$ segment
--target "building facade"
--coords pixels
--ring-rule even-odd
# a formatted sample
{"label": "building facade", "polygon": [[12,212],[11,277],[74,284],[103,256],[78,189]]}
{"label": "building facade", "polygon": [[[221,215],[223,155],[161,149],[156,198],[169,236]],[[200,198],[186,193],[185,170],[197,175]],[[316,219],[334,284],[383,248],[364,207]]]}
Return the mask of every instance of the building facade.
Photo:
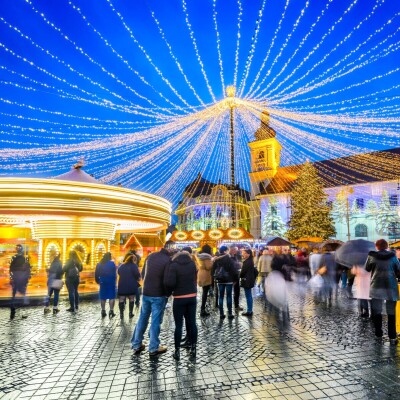
{"label": "building facade", "polygon": [[220,228],[225,230],[231,228],[242,228],[247,231],[250,229],[250,207],[248,203],[250,199],[250,193],[239,187],[239,185],[233,185],[218,183],[213,183],[205,179],[199,174],[195,180],[185,188],[182,199],[179,203],[175,213],[178,217],[178,221],[176,227],[178,231],[207,230]]}
{"label": "building facade", "polygon": [[[335,239],[343,241],[354,239],[363,239],[374,241],[381,237],[391,242],[400,240],[400,219],[399,215],[400,205],[400,172],[395,166],[400,165],[400,148],[386,150],[316,162],[312,163],[317,171],[332,210],[336,231]],[[249,175],[251,183],[251,199],[250,203],[251,234],[258,239],[270,236],[285,236],[285,230],[291,214],[291,191],[302,166],[296,165],[279,167],[281,146],[275,136],[275,131],[269,127],[269,113],[263,112],[261,119],[261,124],[255,135],[255,141],[249,143],[251,155],[251,171]]]}

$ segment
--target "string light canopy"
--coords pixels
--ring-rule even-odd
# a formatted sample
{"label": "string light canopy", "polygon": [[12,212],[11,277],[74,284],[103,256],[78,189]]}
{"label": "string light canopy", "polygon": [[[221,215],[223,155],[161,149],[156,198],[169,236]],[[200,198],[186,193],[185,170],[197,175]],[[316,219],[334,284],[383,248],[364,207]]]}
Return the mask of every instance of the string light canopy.
{"label": "string light canopy", "polygon": [[400,46],[400,3],[382,0],[325,0],[317,2],[287,0],[271,7],[270,1],[248,2],[232,0],[228,8],[222,0],[212,2],[176,0],[172,2],[102,0],[96,3],[96,10],[83,0],[69,0],[56,4],[34,0],[16,0],[0,3],[0,68],[2,76],[0,102],[0,175],[5,176],[57,176],[74,159],[85,158],[88,172],[102,182],[148,192],[165,197],[176,205],[184,189],[200,173],[211,182],[231,183],[231,153],[230,132],[233,101],[235,183],[249,191],[250,158],[247,143],[253,141],[263,112],[268,112],[268,121],[282,147],[281,166],[300,166],[306,161],[333,160],[326,168],[326,176],[335,176],[340,186],[345,179],[334,160],[339,158],[349,166],[348,172],[361,170],[378,180],[388,169],[400,171],[400,160],[392,155],[370,158],[357,155],[400,146],[400,68],[398,63]]}

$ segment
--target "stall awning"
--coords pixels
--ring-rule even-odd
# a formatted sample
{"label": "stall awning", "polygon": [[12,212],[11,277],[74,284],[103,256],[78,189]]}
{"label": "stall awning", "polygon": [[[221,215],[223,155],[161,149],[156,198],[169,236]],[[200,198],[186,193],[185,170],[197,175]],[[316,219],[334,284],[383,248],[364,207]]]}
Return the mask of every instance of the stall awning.
{"label": "stall awning", "polygon": [[161,248],[165,245],[164,244],[160,238],[156,233],[134,233],[136,234],[132,234],[125,244],[123,248],[126,249],[130,248],[132,246],[136,246],[141,248],[148,247],[154,247]]}

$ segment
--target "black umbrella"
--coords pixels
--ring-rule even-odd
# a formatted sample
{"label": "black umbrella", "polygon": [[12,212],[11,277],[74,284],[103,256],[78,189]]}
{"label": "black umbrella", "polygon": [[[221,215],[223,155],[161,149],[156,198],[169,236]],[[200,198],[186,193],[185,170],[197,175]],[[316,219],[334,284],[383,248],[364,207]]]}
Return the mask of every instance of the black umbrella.
{"label": "black umbrella", "polygon": [[366,262],[368,255],[369,251],[375,250],[375,246],[373,242],[361,239],[351,240],[346,242],[336,251],[335,256],[335,261],[339,264],[346,267],[350,268],[355,265],[359,265],[363,266]]}

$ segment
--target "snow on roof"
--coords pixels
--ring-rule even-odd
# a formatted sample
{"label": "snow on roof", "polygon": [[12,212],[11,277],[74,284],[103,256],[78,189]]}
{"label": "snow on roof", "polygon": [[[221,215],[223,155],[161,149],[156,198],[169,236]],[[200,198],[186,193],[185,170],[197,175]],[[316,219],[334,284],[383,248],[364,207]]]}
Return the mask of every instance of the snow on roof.
{"label": "snow on roof", "polygon": [[100,184],[103,183],[97,180],[87,173],[80,168],[76,168],[74,167],[68,172],[55,177],[53,179],[64,180],[79,182],[94,183]]}

